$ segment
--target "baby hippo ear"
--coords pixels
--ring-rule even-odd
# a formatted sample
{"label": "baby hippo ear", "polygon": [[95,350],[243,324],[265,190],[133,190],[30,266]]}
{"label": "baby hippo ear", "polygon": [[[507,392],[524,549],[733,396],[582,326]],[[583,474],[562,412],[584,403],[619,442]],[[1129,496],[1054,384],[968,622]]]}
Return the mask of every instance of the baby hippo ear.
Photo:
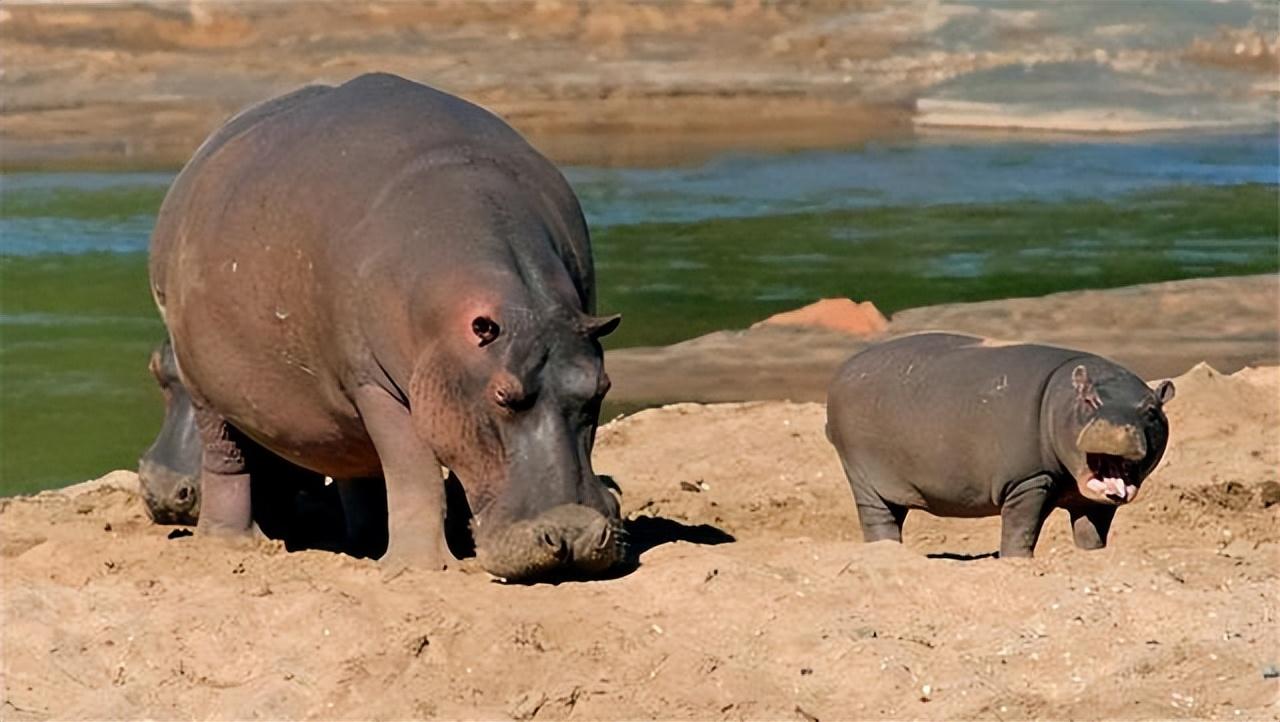
{"label": "baby hippo ear", "polygon": [[1089,378],[1085,365],[1077,365],[1072,372],[1072,378],[1073,386],[1078,396],[1083,400],[1092,394],[1093,390],[1092,382]]}
{"label": "baby hippo ear", "polygon": [[1172,381],[1165,380],[1158,385],[1154,392],[1159,403],[1164,405],[1171,401],[1175,396],[1176,389]]}
{"label": "baby hippo ear", "polygon": [[1097,394],[1093,383],[1088,374],[1086,367],[1082,364],[1076,366],[1072,372],[1072,380],[1078,402],[1092,409],[1097,409],[1102,405],[1101,400]]}
{"label": "baby hippo ear", "polygon": [[587,316],[583,322],[583,328],[589,338],[598,339],[608,335],[614,331],[619,325],[622,319],[621,314],[613,314],[613,315],[601,317],[593,316]]}

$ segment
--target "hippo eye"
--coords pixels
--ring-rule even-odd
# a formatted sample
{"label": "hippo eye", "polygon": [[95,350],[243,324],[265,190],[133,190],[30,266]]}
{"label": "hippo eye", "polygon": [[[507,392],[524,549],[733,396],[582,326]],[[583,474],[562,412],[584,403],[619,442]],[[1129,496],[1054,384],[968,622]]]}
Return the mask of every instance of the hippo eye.
{"label": "hippo eye", "polygon": [[476,317],[472,322],[472,331],[480,341],[479,346],[482,347],[487,345],[497,339],[500,333],[500,329],[497,323],[489,317]]}

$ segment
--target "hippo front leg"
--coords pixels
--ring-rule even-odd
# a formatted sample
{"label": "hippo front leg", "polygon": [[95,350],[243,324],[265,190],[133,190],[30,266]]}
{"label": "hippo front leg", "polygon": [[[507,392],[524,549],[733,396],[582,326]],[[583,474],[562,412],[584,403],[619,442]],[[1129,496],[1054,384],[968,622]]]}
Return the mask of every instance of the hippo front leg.
{"label": "hippo front leg", "polygon": [[1094,550],[1106,547],[1109,530],[1117,508],[1113,506],[1097,506],[1084,509],[1073,508],[1069,510],[1075,543],[1078,548],[1086,550]]}
{"label": "hippo front leg", "polygon": [[1047,475],[1040,475],[1018,483],[1008,493],[1001,508],[1002,524],[1000,558],[1029,558],[1033,556],[1033,552],[1045,520],[1053,507],[1053,479]]}
{"label": "hippo front leg", "polygon": [[409,567],[437,570],[446,568],[454,559],[447,546],[445,534],[445,486],[440,464],[432,452],[423,445],[414,432],[408,408],[381,389],[374,387],[361,387],[356,394],[356,404],[379,456],[386,485],[387,517],[387,549],[380,561],[390,575]]}

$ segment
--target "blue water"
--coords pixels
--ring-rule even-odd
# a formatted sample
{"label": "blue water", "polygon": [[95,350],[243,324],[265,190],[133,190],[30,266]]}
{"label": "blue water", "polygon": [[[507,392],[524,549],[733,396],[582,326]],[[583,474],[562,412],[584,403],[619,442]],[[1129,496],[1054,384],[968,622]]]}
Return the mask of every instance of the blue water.
{"label": "blue water", "polygon": [[[566,168],[564,172],[579,195],[592,228],[658,221],[686,222],[729,217],[753,217],[857,208],[1034,200],[1107,198],[1151,188],[1280,182],[1280,145],[1274,132],[1241,135],[1204,135],[1117,141],[1044,141],[992,142],[925,139],[894,143],[874,143],[856,149],[799,152],[781,155],[729,155],[689,168],[636,169]],[[37,215],[0,213],[0,255],[32,255],[51,253],[134,252],[145,250],[154,220],[152,211],[130,215],[96,214]],[[56,211],[60,194],[74,205],[79,195],[125,190],[152,190],[158,198],[174,177],[166,173],[18,173],[0,177],[0,196],[26,203],[43,199]]]}

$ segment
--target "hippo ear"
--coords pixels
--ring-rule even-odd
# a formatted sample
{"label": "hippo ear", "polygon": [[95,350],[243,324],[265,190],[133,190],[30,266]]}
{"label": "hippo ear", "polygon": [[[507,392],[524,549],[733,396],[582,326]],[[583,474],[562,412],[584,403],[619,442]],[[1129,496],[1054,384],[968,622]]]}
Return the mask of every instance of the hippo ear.
{"label": "hippo ear", "polygon": [[614,331],[619,325],[622,319],[621,314],[613,314],[613,315],[601,317],[589,316],[584,320],[583,327],[586,334],[589,338],[598,339],[608,335]]}
{"label": "hippo ear", "polygon": [[1073,385],[1078,396],[1082,398],[1088,395],[1092,390],[1092,383],[1088,376],[1087,368],[1083,365],[1077,365],[1072,372],[1072,377]]}
{"label": "hippo ear", "polygon": [[1158,401],[1162,406],[1171,401],[1175,396],[1176,389],[1172,381],[1166,380],[1160,383],[1155,390],[1155,394]]}
{"label": "hippo ear", "polygon": [[1076,366],[1072,372],[1072,378],[1073,386],[1076,392],[1077,401],[1081,402],[1087,406],[1095,409],[1101,405],[1101,401],[1097,394],[1092,381],[1089,377],[1086,367],[1082,364]]}
{"label": "hippo ear", "polygon": [[162,368],[163,360],[162,356],[163,346],[154,348],[149,356],[148,369],[150,373],[157,382],[162,381]]}

